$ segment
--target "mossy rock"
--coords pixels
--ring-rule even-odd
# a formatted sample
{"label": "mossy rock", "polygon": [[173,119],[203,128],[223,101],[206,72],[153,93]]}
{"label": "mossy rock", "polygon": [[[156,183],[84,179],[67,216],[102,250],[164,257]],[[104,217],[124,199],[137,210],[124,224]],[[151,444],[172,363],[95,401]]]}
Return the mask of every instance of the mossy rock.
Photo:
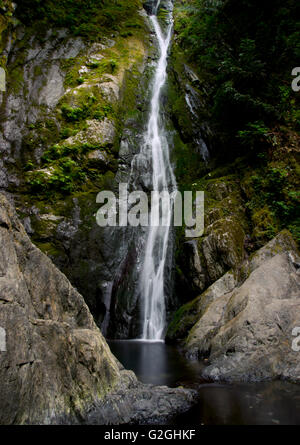
{"label": "mossy rock", "polygon": [[55,238],[55,234],[57,226],[62,219],[62,217],[57,217],[53,215],[42,215],[38,216],[32,216],[31,221],[32,227],[35,235],[33,236],[36,240],[45,242],[46,241]]}
{"label": "mossy rock", "polygon": [[177,341],[185,338],[192,327],[197,321],[199,317],[198,314],[198,302],[199,298],[198,298],[180,307],[175,313],[172,318],[172,320],[168,327],[166,335],[166,342],[172,342]]}

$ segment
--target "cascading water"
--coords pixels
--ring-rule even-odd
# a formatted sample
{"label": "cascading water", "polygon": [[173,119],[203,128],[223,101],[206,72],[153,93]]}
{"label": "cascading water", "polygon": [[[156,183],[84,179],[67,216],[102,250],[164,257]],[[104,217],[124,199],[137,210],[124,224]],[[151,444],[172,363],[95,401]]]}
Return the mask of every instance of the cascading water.
{"label": "cascading water", "polygon": [[[145,340],[162,340],[166,323],[165,286],[165,272],[172,215],[172,205],[160,207],[160,212],[162,224],[158,226],[151,225],[146,234],[145,255],[143,260],[140,278],[140,290],[142,301],[143,333],[141,337]],[[151,157],[152,171],[152,190],[160,192],[168,191],[170,193],[176,191],[176,182],[170,161],[168,144],[160,111],[161,92],[167,77],[167,60],[172,32],[172,13],[170,9],[169,23],[165,36],[155,15],[151,15],[150,19],[153,25],[159,46],[160,54],[154,77],[151,105],[151,110],[144,145],[142,151],[145,156]],[[154,9],[156,15],[161,0],[159,0]],[[152,207],[150,218],[156,209]]]}
{"label": "cascading water", "polygon": [[[115,246],[110,250],[112,258],[106,258],[109,265],[108,277],[110,277],[110,269],[114,273],[113,282],[108,284],[103,293],[107,297],[105,301],[106,314],[101,327],[106,336],[113,338],[136,338],[155,341],[163,340],[166,324],[166,309],[172,298],[173,242],[171,223],[173,211],[172,204],[153,207],[152,199],[150,222],[160,210],[160,225],[145,226],[144,224],[106,229],[105,239],[108,244]],[[174,197],[176,190],[176,182],[170,161],[168,138],[172,135],[165,130],[165,116],[160,105],[163,98],[163,90],[167,77],[167,59],[172,33],[172,0],[164,0],[164,6],[169,12],[166,25],[161,28],[156,16],[160,3],[148,0],[145,4],[156,37],[159,56],[155,66],[151,85],[144,102],[149,104],[149,114],[145,129],[143,119],[135,126],[132,120],[128,121],[128,131],[124,131],[124,136],[121,142],[119,154],[122,161],[116,177],[116,183],[126,183],[129,192],[154,191],[160,193],[167,192]],[[134,204],[127,202],[127,196],[120,194],[119,201],[130,209]],[[117,258],[112,254],[114,247],[118,253]],[[130,153],[135,153],[129,164]],[[147,68],[152,69],[152,62]]]}

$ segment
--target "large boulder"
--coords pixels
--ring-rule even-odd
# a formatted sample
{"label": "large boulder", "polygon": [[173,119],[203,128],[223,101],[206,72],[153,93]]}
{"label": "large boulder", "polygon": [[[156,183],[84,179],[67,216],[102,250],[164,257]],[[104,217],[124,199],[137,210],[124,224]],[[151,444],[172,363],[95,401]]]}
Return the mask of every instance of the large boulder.
{"label": "large boulder", "polygon": [[213,294],[211,289],[203,295],[200,300],[202,309],[199,313],[199,319],[190,332],[185,343],[185,349],[188,356],[193,357],[208,357],[210,365],[204,370],[204,376],[214,380],[243,381],[254,381],[279,378],[285,379],[295,382],[300,382],[300,366],[299,353],[293,350],[292,345],[294,338],[292,334],[294,328],[300,325],[300,261],[296,246],[288,232],[284,231],[259,251],[244,265],[240,279],[244,276],[242,284],[222,294],[218,293]]}
{"label": "large boulder", "polygon": [[107,394],[118,382],[120,378],[119,365],[94,322],[92,317],[82,297],[71,285],[67,279],[52,263],[49,258],[32,244],[13,209],[4,196],[0,194],[0,326],[5,334],[5,345],[0,353],[0,424],[19,423],[48,423],[58,416],[82,413],[85,408]]}
{"label": "large boulder", "polygon": [[182,306],[175,314],[170,324],[169,324],[166,336],[166,341],[173,342],[184,339],[195,324],[203,315],[211,303],[219,297],[232,291],[237,286],[237,279],[235,275],[231,270],[210,286],[207,290],[190,302]]}
{"label": "large boulder", "polygon": [[33,245],[19,221],[12,206],[4,196],[0,193],[0,397],[0,424],[98,423],[96,424],[145,423],[152,421],[159,423],[189,408],[195,400],[195,392],[179,388],[155,387],[141,384],[132,371],[126,371],[111,353],[109,347],[95,323],[82,297],[59,270],[53,264],[49,258]]}

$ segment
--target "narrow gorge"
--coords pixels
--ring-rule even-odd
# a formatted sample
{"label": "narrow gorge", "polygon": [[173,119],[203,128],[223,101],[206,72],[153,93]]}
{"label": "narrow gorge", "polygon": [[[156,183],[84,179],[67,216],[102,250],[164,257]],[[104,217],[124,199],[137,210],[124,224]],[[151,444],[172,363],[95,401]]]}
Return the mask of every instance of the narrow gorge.
{"label": "narrow gorge", "polygon": [[[0,380],[0,424],[186,425],[191,424],[300,424],[300,339],[299,88],[291,73],[299,59],[298,4],[293,0],[284,6],[279,0],[265,6],[253,0],[66,0],[59,2],[52,0],[0,0]],[[195,220],[197,191],[204,195],[203,233],[188,238],[189,220]],[[106,213],[116,224],[101,226],[98,218],[102,192],[114,197],[116,208]],[[174,224],[178,194],[182,199],[180,207],[181,224]],[[189,195],[194,213],[187,218]]]}

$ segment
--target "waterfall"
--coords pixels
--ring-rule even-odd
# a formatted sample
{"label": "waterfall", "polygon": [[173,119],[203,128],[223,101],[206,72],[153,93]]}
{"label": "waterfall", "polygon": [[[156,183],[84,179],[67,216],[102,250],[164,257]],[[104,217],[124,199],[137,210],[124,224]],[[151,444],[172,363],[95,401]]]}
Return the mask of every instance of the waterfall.
{"label": "waterfall", "polygon": [[[159,340],[163,339],[166,322],[165,288],[165,270],[168,259],[168,250],[170,230],[172,215],[172,205],[160,207],[161,220],[165,224],[158,226],[150,226],[146,234],[145,252],[142,264],[140,279],[140,292],[142,300],[143,333],[141,337],[145,340]],[[160,111],[161,92],[167,77],[167,60],[172,32],[172,13],[170,9],[170,19],[165,35],[163,32],[155,15],[150,16],[155,32],[159,46],[160,55],[155,72],[152,90],[151,109],[142,153],[149,159],[152,168],[152,190],[161,192],[165,191],[174,192],[176,188],[176,182],[170,161],[168,144]],[[161,0],[159,0],[155,9],[156,13]],[[156,210],[152,208],[152,213]]]}

